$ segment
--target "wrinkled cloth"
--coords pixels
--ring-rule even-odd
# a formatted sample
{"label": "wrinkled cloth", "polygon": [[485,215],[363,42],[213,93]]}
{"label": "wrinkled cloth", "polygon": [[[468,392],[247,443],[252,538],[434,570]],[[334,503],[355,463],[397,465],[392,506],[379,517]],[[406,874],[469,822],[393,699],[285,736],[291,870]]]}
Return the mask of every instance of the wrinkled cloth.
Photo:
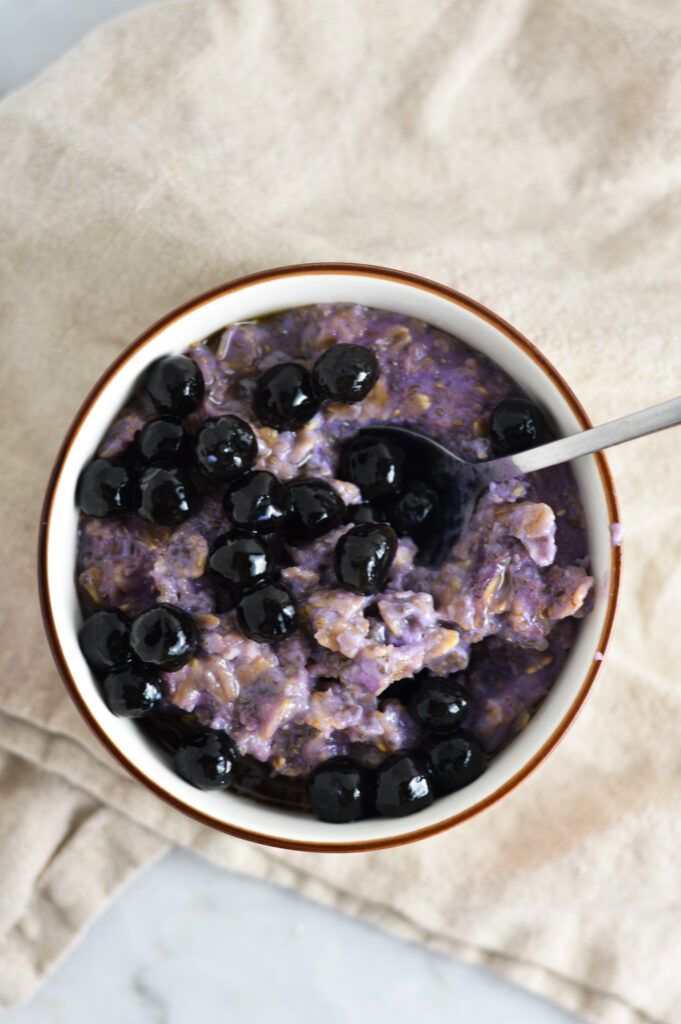
{"label": "wrinkled cloth", "polygon": [[486,303],[531,338],[566,376],[596,423],[669,398],[681,391],[681,349],[678,309],[681,292],[681,24],[676,6],[659,1],[545,3],[540,0],[379,0],[197,1],[154,5],[97,31],[34,82],[0,103],[0,326],[2,341],[3,598],[0,689],[0,1006],[21,1002],[123,883],[176,841],[221,865],[281,884],[439,950],[482,964],[598,1024],[677,1024],[681,1017],[680,729],[681,473],[678,431],[642,439],[610,453],[625,528],[623,585],[614,636],[596,687],[574,727],[545,764],[501,803],[451,832],[398,850],[337,856],[268,850],[209,831],[166,806],[125,774],[88,732],[65,693],[43,635],[35,584],[35,549],[41,500],[58,443],[86,391],[118,352],[154,320],[192,295],[246,272],[293,262],[333,260],[379,263],[431,276]]}

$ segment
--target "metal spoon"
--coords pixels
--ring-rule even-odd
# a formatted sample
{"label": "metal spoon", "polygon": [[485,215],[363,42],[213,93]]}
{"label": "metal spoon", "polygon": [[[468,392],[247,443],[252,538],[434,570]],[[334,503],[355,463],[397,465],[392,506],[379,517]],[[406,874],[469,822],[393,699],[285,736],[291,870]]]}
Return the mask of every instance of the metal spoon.
{"label": "metal spoon", "polygon": [[414,468],[414,475],[430,485],[442,498],[443,525],[438,535],[421,547],[421,559],[432,566],[440,564],[472,515],[478,498],[488,485],[569,461],[681,423],[681,396],[663,403],[566,437],[511,455],[485,462],[471,463],[461,458],[439,442],[411,428],[393,424],[382,424],[364,428],[360,433],[383,437],[400,445],[405,454],[406,465]]}

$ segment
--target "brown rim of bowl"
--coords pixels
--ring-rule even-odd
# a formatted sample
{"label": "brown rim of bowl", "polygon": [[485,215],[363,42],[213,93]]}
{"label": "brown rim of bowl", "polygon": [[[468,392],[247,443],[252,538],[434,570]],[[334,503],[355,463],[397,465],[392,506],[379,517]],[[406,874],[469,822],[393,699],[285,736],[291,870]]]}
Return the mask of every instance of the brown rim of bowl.
{"label": "brown rim of bowl", "polygon": [[[593,661],[582,685],[570,708],[550,737],[525,765],[492,794],[470,808],[433,825],[388,838],[346,843],[294,841],[254,832],[227,824],[197,810],[166,791],[146,775],[119,750],[91,715],[70,672],[59,641],[53,619],[47,577],[47,539],[54,495],[69,450],[82,421],[107,383],[141,346],[171,322],[220,295],[240,290],[252,284],[290,276],[332,274],[374,277],[395,281],[436,294],[474,313],[498,329],[533,359],[563,395],[584,430],[592,425],[576,395],[542,353],[510,324],[476,301],[453,289],[417,275],[384,267],[349,263],[312,263],[287,266],[250,274],[213,288],[184,303],[160,319],[123,350],[97,381],[78,410],[60,447],[50,475],[42,510],[38,544],[38,582],[42,616],[51,651],[70,696],[84,719],[97,737],[127,771],[169,805],[201,823],[233,836],[270,846],[308,852],[361,852],[394,847],[438,834],[473,817],[501,799],[532,773],[562,738],[574,721],[592,686],[602,662]],[[610,572],[608,602],[598,650],[604,654],[611,633],[619,590],[621,567],[621,547],[611,544],[612,568]],[[618,504],[613,480],[605,456],[600,452],[595,454],[602,486],[605,494],[611,523],[619,521]]]}

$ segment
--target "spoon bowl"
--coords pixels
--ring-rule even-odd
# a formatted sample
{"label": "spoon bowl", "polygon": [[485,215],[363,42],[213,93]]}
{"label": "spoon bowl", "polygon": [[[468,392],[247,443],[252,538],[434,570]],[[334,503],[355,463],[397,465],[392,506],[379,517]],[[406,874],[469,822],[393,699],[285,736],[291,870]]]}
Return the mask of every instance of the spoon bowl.
{"label": "spoon bowl", "polygon": [[387,423],[361,429],[359,433],[363,436],[386,440],[398,445],[403,452],[407,476],[416,477],[435,491],[440,500],[440,517],[437,529],[419,543],[418,563],[433,568],[439,567],[459,537],[474,510],[478,499],[486,484],[481,482],[477,466],[459,457],[438,441],[409,427]]}
{"label": "spoon bowl", "polygon": [[474,511],[479,497],[491,482],[499,482],[575,459],[681,423],[681,396],[668,401],[589,429],[513,454],[473,464],[459,456],[437,440],[410,427],[388,423],[362,428],[360,434],[392,441],[404,451],[406,468],[440,495],[442,520],[438,530],[420,546],[420,562],[437,569],[463,531]]}

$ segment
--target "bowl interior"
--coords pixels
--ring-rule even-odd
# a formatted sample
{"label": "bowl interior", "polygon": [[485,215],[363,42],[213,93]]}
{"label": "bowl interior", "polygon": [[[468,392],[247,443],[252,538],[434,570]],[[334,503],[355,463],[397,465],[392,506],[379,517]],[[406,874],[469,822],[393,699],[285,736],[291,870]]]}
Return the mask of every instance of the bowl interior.
{"label": "bowl interior", "polygon": [[123,762],[158,793],[179,808],[219,828],[278,845],[341,849],[385,845],[435,831],[481,809],[513,786],[547,752],[571,720],[597,672],[596,652],[605,650],[614,605],[620,552],[612,545],[609,526],[617,507],[603,456],[584,457],[573,465],[585,512],[595,592],[594,611],[585,619],[561,676],[527,727],[493,759],[487,772],[466,789],[440,799],[430,807],[404,819],[373,819],[340,826],[320,822],[306,815],[262,805],[227,792],[205,793],[190,786],[177,777],[164,758],[131,721],[113,717],[106,707],[76,641],[81,618],[74,577],[78,512],[73,496],[80,469],[91,458],[105,430],[152,360],[198,341],[228,323],[292,307],[320,302],[352,302],[416,316],[454,335],[494,360],[549,412],[558,432],[571,433],[586,425],[582,411],[562,379],[511,328],[470,302],[428,283],[374,271],[338,267],[319,270],[300,268],[237,283],[192,303],[147,332],[122,355],[82,409],[57,473],[44,540],[45,559],[43,597],[52,643],[73,697],[97,733]]}

